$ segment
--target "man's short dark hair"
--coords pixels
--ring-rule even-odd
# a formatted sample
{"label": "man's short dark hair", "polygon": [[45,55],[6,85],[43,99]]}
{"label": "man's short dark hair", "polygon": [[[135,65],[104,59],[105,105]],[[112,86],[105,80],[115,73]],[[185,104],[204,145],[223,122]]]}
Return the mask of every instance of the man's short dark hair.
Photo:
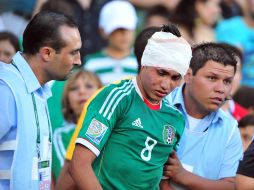
{"label": "man's short dark hair", "polygon": [[65,42],[63,41],[59,31],[60,26],[66,25],[67,26],[75,28],[78,28],[77,24],[75,23],[73,19],[68,16],[59,13],[47,11],[44,11],[37,13],[29,23],[26,28],[24,32],[23,39],[23,43],[24,53],[30,54],[34,54],[38,52],[40,48],[44,46],[48,46],[51,47],[57,51],[59,51],[65,46]]}
{"label": "man's short dark hair", "polygon": [[240,59],[240,63],[241,65],[239,66],[242,66],[243,58],[243,54],[241,49],[236,46],[226,43],[221,42],[220,44],[223,46],[224,46],[224,47],[229,53],[233,54],[234,57],[238,57]]}
{"label": "man's short dark hair", "polygon": [[134,44],[134,51],[138,64],[138,73],[140,72],[141,66],[141,59],[145,48],[148,42],[148,39],[150,39],[154,33],[161,31],[166,32],[172,33],[173,34],[178,37],[181,37],[181,34],[177,27],[173,24],[167,24],[169,25],[164,25],[161,27],[149,27],[143,30],[137,37]]}
{"label": "man's short dark hair", "polygon": [[218,63],[222,64],[225,66],[230,65],[234,67],[234,72],[236,72],[236,68],[237,62],[234,55],[225,47],[225,45],[218,43],[208,42],[206,43],[202,43],[195,46],[192,51],[192,56],[190,64],[190,68],[192,69],[193,75],[195,75],[199,69],[200,69],[205,66],[205,64],[209,61],[214,61]]}

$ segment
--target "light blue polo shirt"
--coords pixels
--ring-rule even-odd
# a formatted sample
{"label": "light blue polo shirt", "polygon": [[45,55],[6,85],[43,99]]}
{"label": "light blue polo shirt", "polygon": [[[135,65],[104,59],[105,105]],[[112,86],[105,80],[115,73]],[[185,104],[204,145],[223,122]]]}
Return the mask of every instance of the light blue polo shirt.
{"label": "light blue polo shirt", "polygon": [[180,86],[182,87],[177,88],[170,94],[167,97],[171,103],[177,107],[183,114],[186,120],[186,124],[184,132],[180,140],[179,145],[177,152],[179,158],[184,167],[195,174],[207,179],[216,180],[223,178],[230,177],[235,177],[239,161],[241,158],[243,153],[241,140],[240,133],[237,126],[237,122],[230,116],[220,109],[217,111],[211,113],[202,119],[198,124],[197,130],[191,131],[189,128],[189,124],[185,107],[182,93],[184,85]]}
{"label": "light blue polo shirt", "polygon": [[[13,61],[17,67],[17,68],[10,64],[0,63],[0,133],[0,189],[38,189],[38,180],[33,180],[35,175],[33,167],[33,158],[37,156],[36,147],[37,129],[35,119],[35,113],[32,101],[31,93],[34,93],[37,110],[39,118],[40,128],[40,137],[41,142],[44,142],[46,137],[48,137],[50,128],[48,121],[47,110],[47,100],[51,95],[50,89],[47,85],[41,86],[33,72],[28,64],[19,52],[13,57]],[[40,143],[40,151],[43,157],[44,155],[44,147],[43,143]],[[47,155],[51,160],[51,152]]]}

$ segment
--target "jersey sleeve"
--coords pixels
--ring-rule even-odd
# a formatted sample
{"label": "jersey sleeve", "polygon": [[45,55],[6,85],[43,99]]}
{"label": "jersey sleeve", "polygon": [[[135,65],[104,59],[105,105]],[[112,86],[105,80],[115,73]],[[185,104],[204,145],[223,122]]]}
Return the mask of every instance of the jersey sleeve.
{"label": "jersey sleeve", "polygon": [[227,142],[226,149],[224,154],[223,163],[220,170],[219,179],[220,179],[228,177],[234,177],[236,176],[236,172],[238,167],[239,161],[242,157],[243,151],[241,138],[239,130],[237,126],[237,124],[235,124],[232,128],[231,133]]}
{"label": "jersey sleeve", "polygon": [[85,116],[81,120],[82,126],[77,139],[76,142],[85,146],[93,152],[97,157],[101,151],[108,139],[116,123],[121,117],[124,111],[123,106],[121,106],[121,103],[117,102],[117,94],[118,93],[114,94],[114,88],[108,87],[99,93],[91,102],[87,108],[87,112]]}
{"label": "jersey sleeve", "polygon": [[66,160],[71,160],[72,158],[75,147],[75,143],[79,133],[82,127],[83,122],[86,115],[88,106],[90,105],[91,101],[93,101],[94,97],[95,97],[105,88],[103,88],[99,90],[85,103],[85,104],[80,117],[79,119],[76,127],[69,143],[67,149],[65,157]]}

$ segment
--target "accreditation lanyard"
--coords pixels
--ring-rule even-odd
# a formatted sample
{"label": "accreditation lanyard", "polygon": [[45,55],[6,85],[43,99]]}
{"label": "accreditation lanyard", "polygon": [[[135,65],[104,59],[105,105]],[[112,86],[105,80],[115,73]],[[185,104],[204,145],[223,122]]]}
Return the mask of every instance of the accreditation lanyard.
{"label": "accreditation lanyard", "polygon": [[[35,160],[35,164],[39,164],[38,165],[38,174],[39,186],[39,190],[50,190],[51,176],[51,169],[50,165],[51,159],[48,157],[51,144],[51,135],[50,124],[49,120],[48,113],[46,106],[45,105],[46,116],[47,114],[48,128],[49,133],[48,140],[49,145],[45,146],[49,148],[44,150],[48,151],[47,152],[46,160],[45,158],[43,159],[41,158],[40,149],[41,140],[40,139],[40,125],[37,108],[34,93],[31,93],[33,104],[34,111],[36,123],[37,132],[36,145],[37,154],[38,158],[37,163],[36,162]],[[44,141],[43,139],[43,151],[45,147]]]}
{"label": "accreditation lanyard", "polygon": [[[36,123],[37,134],[36,141],[36,149],[39,162],[41,160],[40,149],[40,142],[41,144],[40,135],[40,124],[38,114],[36,103],[35,97],[33,91],[31,94],[33,105],[34,112]],[[47,117],[48,124],[48,128],[49,134],[48,141],[51,145],[52,140],[51,135],[50,123],[48,113],[46,106],[45,105],[45,109]],[[13,61],[12,59],[11,64],[20,72],[17,66]]]}
{"label": "accreditation lanyard", "polygon": [[[40,136],[40,124],[38,114],[36,103],[35,96],[34,98],[34,93],[31,93],[33,104],[34,111],[36,123],[37,132],[36,145],[37,143],[36,148],[39,161],[41,159],[40,152],[40,141],[41,143]],[[46,116],[47,114],[48,128],[49,134],[48,139],[48,141],[51,145],[51,134],[50,125],[48,113],[46,106],[45,105]]]}

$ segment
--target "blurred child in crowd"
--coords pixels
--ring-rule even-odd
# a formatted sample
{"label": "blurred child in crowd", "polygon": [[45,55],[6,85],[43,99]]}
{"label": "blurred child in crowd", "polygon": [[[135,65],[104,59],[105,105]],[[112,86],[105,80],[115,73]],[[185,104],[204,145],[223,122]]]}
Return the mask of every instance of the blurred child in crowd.
{"label": "blurred child in crowd", "polygon": [[243,13],[241,5],[238,1],[239,0],[221,0],[220,6],[222,11],[222,16],[224,19],[228,19],[233,17],[236,16],[242,15]]}
{"label": "blurred child in crowd", "polygon": [[96,75],[91,72],[85,70],[81,70],[72,75],[65,85],[63,94],[62,99],[62,112],[64,117],[64,121],[61,127],[53,129],[53,153],[52,172],[56,181],[58,177],[64,163],[66,149],[72,136],[75,127],[79,117],[81,114],[83,107],[85,103],[92,95],[97,89],[102,87],[102,83]]}
{"label": "blurred child in crowd", "polygon": [[5,63],[9,63],[11,62],[11,58],[14,56],[17,51],[20,51],[20,46],[18,38],[13,34],[9,32],[0,32],[0,61],[4,62]]}
{"label": "blurred child in crowd", "polygon": [[220,17],[221,12],[220,5],[220,0],[181,0],[176,8],[175,13],[172,17],[172,22],[176,23],[179,27],[182,34],[184,38],[193,44],[201,42],[206,41],[206,42],[215,41],[215,34],[213,26],[217,21]]}
{"label": "blurred child in crowd", "polygon": [[135,30],[137,23],[137,17],[135,9],[128,1],[123,1],[115,0],[117,1],[112,1],[104,5],[100,13],[99,20],[99,25],[102,36],[106,39],[108,43],[106,48],[96,53],[89,56],[85,57],[84,62],[85,63],[84,68],[91,71],[96,73],[104,84],[108,84],[117,80],[127,77],[136,75],[137,69],[137,63],[136,59],[131,50],[131,49],[135,35]]}
{"label": "blurred child in crowd", "polygon": [[144,28],[155,26],[159,26],[159,27],[163,25],[164,24],[168,24],[170,20],[170,13],[168,9],[164,6],[160,5],[157,5],[147,10],[147,13],[144,22]]}
{"label": "blurred child in crowd", "polygon": [[254,95],[254,88],[247,86],[241,86],[238,90],[233,97],[235,101],[243,107],[248,110],[249,113],[254,113],[254,103],[253,99]]}
{"label": "blurred child in crowd", "polygon": [[238,126],[240,130],[243,146],[244,151],[246,150],[252,141],[253,140],[254,132],[254,114],[251,114],[247,115],[240,120]]}

